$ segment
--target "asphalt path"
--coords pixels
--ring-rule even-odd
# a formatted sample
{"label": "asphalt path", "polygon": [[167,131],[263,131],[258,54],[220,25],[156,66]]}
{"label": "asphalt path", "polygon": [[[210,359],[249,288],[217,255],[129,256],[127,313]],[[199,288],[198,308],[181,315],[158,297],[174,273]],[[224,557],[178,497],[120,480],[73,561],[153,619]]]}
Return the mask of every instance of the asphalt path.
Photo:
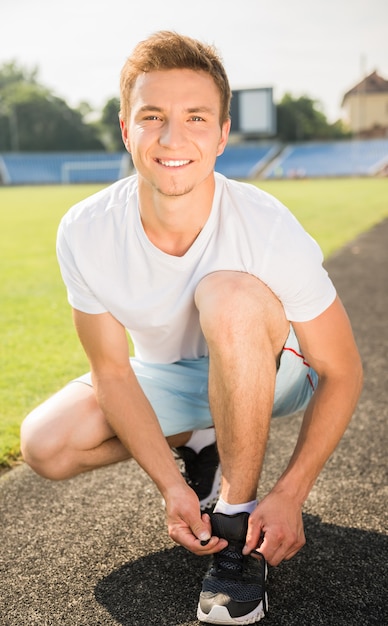
{"label": "asphalt path", "polygon": [[[40,478],[23,464],[0,477],[0,626],[197,626],[196,609],[198,594],[208,559],[194,556],[168,539],[160,496],[150,480],[135,462],[127,462],[59,483]],[[304,518],[307,544],[292,560],[269,570],[270,611],[263,623],[275,626],[343,626],[388,624],[387,581],[387,411],[388,389],[387,364],[388,342],[388,219],[328,259],[327,265],[350,316],[364,364],[366,381],[361,399],[349,429],[319,478],[305,506]],[[300,415],[273,421],[259,496],[266,493],[287,463],[295,442],[301,419]]]}

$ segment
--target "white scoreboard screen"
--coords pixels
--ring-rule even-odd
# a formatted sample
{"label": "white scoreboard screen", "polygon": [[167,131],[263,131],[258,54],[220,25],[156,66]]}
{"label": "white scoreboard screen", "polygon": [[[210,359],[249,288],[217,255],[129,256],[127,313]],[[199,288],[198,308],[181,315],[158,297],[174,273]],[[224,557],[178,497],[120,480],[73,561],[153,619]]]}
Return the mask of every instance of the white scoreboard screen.
{"label": "white scoreboard screen", "polygon": [[267,88],[258,88],[233,90],[232,94],[231,111],[232,126],[230,131],[242,134],[267,137],[276,135],[276,109],[273,100],[273,90],[271,86]]}

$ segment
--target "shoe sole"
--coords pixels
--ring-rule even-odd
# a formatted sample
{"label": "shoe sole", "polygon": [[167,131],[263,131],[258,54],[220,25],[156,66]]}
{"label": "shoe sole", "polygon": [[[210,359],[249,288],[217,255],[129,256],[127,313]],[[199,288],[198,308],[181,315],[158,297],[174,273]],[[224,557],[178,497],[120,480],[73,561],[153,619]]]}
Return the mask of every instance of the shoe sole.
{"label": "shoe sole", "polygon": [[[265,613],[262,602],[252,612],[244,616],[238,617],[231,617],[226,607],[224,606],[214,606],[208,614],[204,613],[201,609],[198,603],[197,616],[198,620],[205,623],[223,625],[236,624],[241,626],[246,625],[255,624],[263,618],[265,617]],[[268,599],[266,593],[266,605],[268,608]]]}

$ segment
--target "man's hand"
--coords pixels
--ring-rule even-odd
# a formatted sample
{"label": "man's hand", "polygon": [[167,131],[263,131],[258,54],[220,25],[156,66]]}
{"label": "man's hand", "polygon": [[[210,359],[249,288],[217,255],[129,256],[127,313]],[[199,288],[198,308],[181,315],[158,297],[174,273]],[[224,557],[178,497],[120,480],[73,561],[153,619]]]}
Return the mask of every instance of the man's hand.
{"label": "man's hand", "polygon": [[269,564],[276,566],[283,560],[287,560],[293,557],[305,543],[305,539],[301,507],[286,493],[273,490],[260,502],[249,518],[246,542],[243,553],[247,555],[254,550],[258,550],[265,557]]}
{"label": "man's hand", "polygon": [[183,490],[180,488],[169,494],[166,500],[167,521],[169,536],[177,543],[197,555],[208,555],[219,551],[227,546],[227,541],[211,535],[211,525],[209,515],[200,513],[199,501],[194,491],[186,485]]}

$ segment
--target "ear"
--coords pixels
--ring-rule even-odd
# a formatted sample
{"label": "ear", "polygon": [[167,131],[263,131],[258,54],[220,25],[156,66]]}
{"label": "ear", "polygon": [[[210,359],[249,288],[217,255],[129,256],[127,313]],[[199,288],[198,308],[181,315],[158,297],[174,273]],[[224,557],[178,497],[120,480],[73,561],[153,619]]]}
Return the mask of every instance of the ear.
{"label": "ear", "polygon": [[126,149],[129,153],[131,152],[129,136],[127,127],[125,121],[120,117],[119,119],[121,131],[122,139]]}
{"label": "ear", "polygon": [[221,135],[219,143],[217,152],[217,156],[219,156],[223,153],[228,141],[231,125],[231,121],[229,118],[227,121],[222,124],[221,131]]}

